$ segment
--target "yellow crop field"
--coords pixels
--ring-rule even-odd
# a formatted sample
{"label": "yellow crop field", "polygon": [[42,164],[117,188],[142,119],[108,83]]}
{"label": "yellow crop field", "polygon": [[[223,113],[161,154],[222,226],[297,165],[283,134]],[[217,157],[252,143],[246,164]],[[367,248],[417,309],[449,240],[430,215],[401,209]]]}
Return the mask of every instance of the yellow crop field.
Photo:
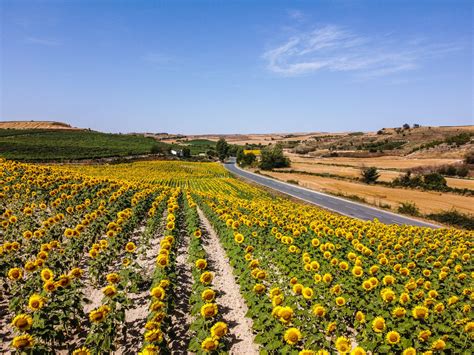
{"label": "yellow crop field", "polygon": [[220,164],[173,161],[154,161],[107,165],[39,165],[0,160],[0,275],[2,352],[95,354],[114,353],[157,354],[161,353],[314,354],[404,354],[469,353],[474,336],[472,301],[474,297],[473,232],[454,229],[434,229],[410,226],[387,225],[374,221],[365,222],[271,195],[263,190],[233,178]]}

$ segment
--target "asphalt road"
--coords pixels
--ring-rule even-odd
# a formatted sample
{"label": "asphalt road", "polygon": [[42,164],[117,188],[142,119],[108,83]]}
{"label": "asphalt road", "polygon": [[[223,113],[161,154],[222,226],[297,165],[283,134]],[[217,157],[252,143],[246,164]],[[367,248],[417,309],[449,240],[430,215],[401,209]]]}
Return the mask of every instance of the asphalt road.
{"label": "asphalt road", "polygon": [[393,213],[382,210],[337,197],[314,191],[304,188],[279,181],[243,170],[236,166],[234,162],[224,164],[225,168],[234,174],[280,192],[316,205],[335,212],[351,217],[363,220],[372,220],[376,218],[381,222],[385,224],[411,225],[424,227],[439,228],[439,226]]}

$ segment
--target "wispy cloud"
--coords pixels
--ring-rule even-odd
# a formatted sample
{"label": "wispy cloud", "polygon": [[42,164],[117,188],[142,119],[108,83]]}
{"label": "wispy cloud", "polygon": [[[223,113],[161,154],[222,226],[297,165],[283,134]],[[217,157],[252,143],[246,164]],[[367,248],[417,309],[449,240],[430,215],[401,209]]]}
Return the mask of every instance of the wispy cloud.
{"label": "wispy cloud", "polygon": [[28,37],[24,40],[28,43],[45,46],[49,46],[51,47],[58,46],[63,45],[61,44],[63,43],[58,40],[50,38],[30,37]]}
{"label": "wispy cloud", "polygon": [[301,21],[305,19],[306,17],[304,13],[300,10],[294,9],[289,9],[291,10],[287,10],[288,16],[292,19],[297,21]]}
{"label": "wispy cloud", "polygon": [[358,76],[367,78],[388,75],[413,70],[420,66],[421,61],[429,57],[439,56],[462,48],[452,44],[446,44],[428,45],[424,39],[414,39],[407,41],[397,40],[393,34],[376,37],[362,36],[342,27],[333,25],[327,25],[305,32],[301,32],[289,38],[283,43],[276,47],[268,50],[262,56],[267,62],[267,67],[270,71],[287,76],[294,76],[317,72],[323,70],[335,72],[352,72]]}

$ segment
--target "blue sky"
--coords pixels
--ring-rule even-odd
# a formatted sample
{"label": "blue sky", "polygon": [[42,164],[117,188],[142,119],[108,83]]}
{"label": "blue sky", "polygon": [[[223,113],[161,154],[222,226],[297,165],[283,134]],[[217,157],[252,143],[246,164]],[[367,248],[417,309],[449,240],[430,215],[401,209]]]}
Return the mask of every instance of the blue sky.
{"label": "blue sky", "polygon": [[238,133],[370,130],[410,123],[429,125],[473,124],[473,9],[470,1],[249,1],[72,1],[43,1],[1,0],[1,34],[0,120],[61,120],[76,126],[111,132]]}

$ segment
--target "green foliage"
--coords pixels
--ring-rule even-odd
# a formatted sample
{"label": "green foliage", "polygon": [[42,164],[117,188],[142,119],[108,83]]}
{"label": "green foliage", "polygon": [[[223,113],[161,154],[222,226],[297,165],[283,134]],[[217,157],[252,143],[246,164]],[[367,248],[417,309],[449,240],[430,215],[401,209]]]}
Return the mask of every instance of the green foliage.
{"label": "green foliage", "polygon": [[165,150],[169,147],[167,144],[159,142],[150,137],[135,135],[111,134],[82,130],[9,130],[0,130],[0,156],[8,159],[32,161],[41,161],[79,159],[89,159],[109,157],[118,157],[147,154],[151,152],[157,152],[161,147]]}
{"label": "green foliage", "polygon": [[464,160],[466,164],[474,164],[474,150],[470,150],[472,151],[469,151],[466,155]]}
{"label": "green foliage", "polygon": [[250,152],[250,153],[245,154],[243,149],[239,149],[237,153],[237,163],[241,166],[243,167],[253,165],[256,160],[256,155]]}
{"label": "green foliage", "polygon": [[227,142],[226,142],[224,138],[220,138],[217,143],[216,146],[216,150],[219,160],[224,161],[229,155],[229,146]]}
{"label": "green foliage", "polygon": [[436,172],[429,173],[425,174],[419,174],[412,176],[411,172],[409,171],[400,177],[395,178],[392,182],[392,186],[398,186],[414,188],[419,187],[429,190],[445,191],[449,191],[453,190],[448,187],[446,180],[442,175]]}
{"label": "green foliage", "polygon": [[465,214],[461,213],[454,209],[449,211],[445,211],[438,213],[428,214],[427,217],[438,222],[458,227],[470,230],[474,230],[474,216],[470,214]]}
{"label": "green foliage", "polygon": [[361,177],[362,181],[368,184],[375,183],[380,176],[376,167],[365,167],[361,168]]}
{"label": "green foliage", "polygon": [[261,161],[259,167],[263,170],[270,170],[276,168],[282,168],[290,166],[290,160],[284,156],[282,147],[280,144],[276,144],[276,145],[268,147],[262,150],[261,155]]}
{"label": "green foliage", "polygon": [[400,213],[409,215],[414,216],[418,216],[419,214],[419,210],[415,203],[408,202],[404,202],[399,206],[397,211]]}

